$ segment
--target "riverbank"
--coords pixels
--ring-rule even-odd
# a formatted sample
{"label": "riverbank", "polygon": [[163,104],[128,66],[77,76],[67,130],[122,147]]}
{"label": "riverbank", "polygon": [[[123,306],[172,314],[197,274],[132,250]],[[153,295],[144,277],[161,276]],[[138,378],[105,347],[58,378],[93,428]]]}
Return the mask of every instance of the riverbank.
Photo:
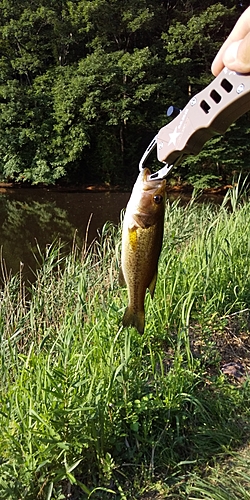
{"label": "riverbank", "polygon": [[[97,192],[130,192],[133,186],[130,187],[121,185],[111,185],[107,183],[100,184],[66,185],[61,184],[53,185],[37,184],[39,185],[31,185],[28,183],[0,182],[0,192],[11,189],[42,189],[54,191],[75,192],[90,192],[88,191]],[[166,188],[167,193],[172,194],[172,193],[189,194],[191,195],[194,191],[194,187],[192,185],[183,183],[185,184],[180,184],[172,185],[167,183]],[[233,187],[232,185],[224,185],[216,187],[206,188],[201,190],[203,194],[207,196],[212,195],[224,195],[227,191]]]}
{"label": "riverbank", "polygon": [[99,240],[89,248],[84,245],[65,254],[57,244],[48,245],[45,254],[41,252],[35,282],[29,286],[29,299],[20,273],[12,278],[6,275],[0,305],[1,325],[0,389],[1,393],[0,434],[1,459],[0,464],[0,497],[7,500],[25,498],[85,500],[89,498],[127,500],[199,499],[248,498],[250,486],[249,418],[250,386],[250,310],[249,238],[246,229],[250,215],[250,202],[240,203],[237,191],[233,190],[229,198],[221,206],[190,204],[183,207],[179,202],[167,203],[164,240],[154,301],[146,296],[146,329],[142,337],[135,330],[121,328],[121,320],[127,301],[127,291],[118,286],[121,236],[120,229],[108,223],[104,226]]}

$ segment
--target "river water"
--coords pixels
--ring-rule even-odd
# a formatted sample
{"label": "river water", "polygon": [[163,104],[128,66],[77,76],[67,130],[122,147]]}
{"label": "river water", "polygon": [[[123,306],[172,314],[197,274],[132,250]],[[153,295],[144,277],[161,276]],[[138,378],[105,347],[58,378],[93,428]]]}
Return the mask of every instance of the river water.
{"label": "river water", "polygon": [[[7,270],[15,275],[22,265],[24,274],[31,275],[30,269],[36,269],[36,261],[34,256],[38,254],[37,243],[43,253],[47,244],[51,244],[58,239],[71,246],[75,235],[77,234],[77,242],[81,248],[85,237],[89,220],[91,216],[88,232],[88,244],[97,236],[97,230],[101,228],[106,221],[111,221],[116,224],[120,222],[120,212],[126,205],[130,196],[130,192],[69,192],[59,191],[43,188],[22,188],[16,189],[0,188],[0,247]],[[187,202],[190,197],[185,197],[182,202]]]}
{"label": "river water", "polygon": [[78,242],[81,246],[85,238],[89,220],[91,216],[88,232],[88,244],[97,236],[97,230],[101,228],[106,221],[111,221],[117,224],[120,219],[120,212],[126,205],[131,193],[103,192],[63,192],[47,189],[35,189],[29,188],[9,189],[0,189],[0,245],[3,258],[6,264],[7,270],[14,274],[20,270],[20,262],[29,276],[29,268],[35,269],[36,263],[34,255],[38,255],[37,243],[43,253],[46,246],[58,239],[71,245],[76,233]]}

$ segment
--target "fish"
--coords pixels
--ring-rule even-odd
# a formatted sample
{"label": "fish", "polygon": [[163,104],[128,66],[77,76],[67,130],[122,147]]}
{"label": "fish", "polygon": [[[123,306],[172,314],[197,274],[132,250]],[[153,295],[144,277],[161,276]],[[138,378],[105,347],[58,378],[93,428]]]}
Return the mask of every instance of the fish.
{"label": "fish", "polygon": [[145,311],[144,306],[146,291],[148,288],[153,299],[157,279],[158,267],[158,262],[161,251],[164,231],[164,222],[166,195],[166,179],[149,180],[148,177],[152,174],[148,168],[144,168],[140,173],[135,183],[129,200],[126,209],[123,221],[122,228],[121,266],[119,274],[119,282],[120,286],[127,286],[128,294],[128,305],[125,311],[122,321],[124,327],[134,326],[140,334],[144,334],[145,322]]}

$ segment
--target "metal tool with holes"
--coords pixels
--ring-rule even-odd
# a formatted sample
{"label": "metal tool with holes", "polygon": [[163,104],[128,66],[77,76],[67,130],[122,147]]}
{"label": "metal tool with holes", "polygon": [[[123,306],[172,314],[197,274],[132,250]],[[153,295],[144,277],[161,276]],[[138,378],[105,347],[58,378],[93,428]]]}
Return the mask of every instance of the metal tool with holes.
{"label": "metal tool with holes", "polygon": [[241,74],[231,71],[225,67],[220,74],[203,90],[192,98],[185,107],[172,121],[160,129],[158,133],[151,142],[143,155],[139,164],[139,169],[142,170],[146,160],[154,148],[157,148],[157,159],[165,164],[158,172],[151,174],[150,179],[161,179],[167,176],[175,165],[177,165],[185,155],[195,155],[199,153],[205,143],[213,136],[219,134],[224,134],[230,125],[246,112],[250,110],[250,74]]}

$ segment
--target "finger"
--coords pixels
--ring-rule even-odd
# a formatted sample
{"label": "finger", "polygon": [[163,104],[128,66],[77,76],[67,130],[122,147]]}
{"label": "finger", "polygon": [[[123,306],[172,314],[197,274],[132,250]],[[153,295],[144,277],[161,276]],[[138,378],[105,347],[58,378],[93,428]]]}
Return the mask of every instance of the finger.
{"label": "finger", "polygon": [[250,72],[250,33],[248,33],[243,40],[237,42],[233,42],[226,50],[223,57],[223,61],[224,65],[233,70],[242,73],[246,73]]}
{"label": "finger", "polygon": [[249,33],[250,29],[250,7],[248,7],[243,13],[239,19],[228,37],[220,49],[215,58],[212,64],[211,69],[214,76],[217,76],[219,72],[223,69],[224,65],[223,58],[225,52],[230,45],[234,42],[238,41],[242,39]]}
{"label": "finger", "polygon": [[223,60],[223,56],[224,50],[221,50],[225,48],[222,46],[220,50],[217,54],[212,63],[211,68],[212,74],[215,76],[217,76],[222,70],[224,66]]}

